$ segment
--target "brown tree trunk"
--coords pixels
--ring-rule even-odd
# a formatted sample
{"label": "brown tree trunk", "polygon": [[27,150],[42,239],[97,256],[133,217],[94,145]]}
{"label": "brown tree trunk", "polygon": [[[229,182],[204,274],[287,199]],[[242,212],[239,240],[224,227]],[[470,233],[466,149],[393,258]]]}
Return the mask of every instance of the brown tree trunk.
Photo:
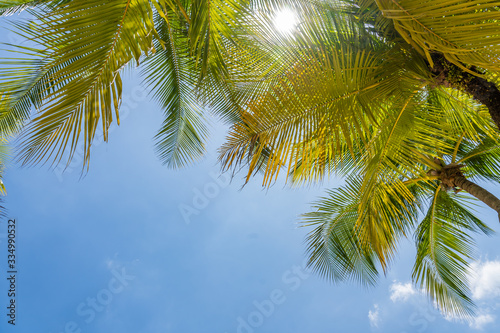
{"label": "brown tree trunk", "polygon": [[[483,78],[479,77],[467,72],[445,59],[444,55],[437,53],[432,54],[432,59],[434,62],[434,66],[431,71],[435,76],[436,82],[437,84],[458,89],[469,94],[475,99],[488,108],[490,115],[492,118],[498,129],[500,129],[500,91],[494,83],[490,82]],[[476,67],[470,67],[471,71],[477,72]]]}
{"label": "brown tree trunk", "polygon": [[486,204],[497,212],[500,220],[500,200],[495,196],[485,189],[470,181],[465,178],[460,169],[466,165],[459,164],[450,164],[445,166],[439,171],[434,170],[439,176],[443,190],[449,191],[458,188],[462,189]]}
{"label": "brown tree trunk", "polygon": [[456,187],[459,187],[483,202],[493,209],[498,213],[500,219],[500,200],[495,196],[485,189],[479,186],[468,180],[464,176],[455,177],[453,182]]}

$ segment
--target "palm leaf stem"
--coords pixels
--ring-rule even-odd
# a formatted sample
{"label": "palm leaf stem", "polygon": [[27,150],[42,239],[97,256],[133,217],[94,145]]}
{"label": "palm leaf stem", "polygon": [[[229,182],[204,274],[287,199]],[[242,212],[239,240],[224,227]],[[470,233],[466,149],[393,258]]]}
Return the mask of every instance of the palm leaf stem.
{"label": "palm leaf stem", "polygon": [[416,183],[422,181],[436,180],[440,178],[437,176],[428,176],[426,177],[422,177],[414,179],[410,179],[408,180],[403,182],[404,185]]}

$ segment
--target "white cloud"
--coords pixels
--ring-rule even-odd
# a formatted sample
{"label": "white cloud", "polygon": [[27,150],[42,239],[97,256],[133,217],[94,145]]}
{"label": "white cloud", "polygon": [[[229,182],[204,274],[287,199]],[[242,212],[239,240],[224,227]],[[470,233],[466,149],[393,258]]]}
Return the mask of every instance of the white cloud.
{"label": "white cloud", "polygon": [[480,314],[477,316],[473,318],[469,325],[472,328],[477,330],[481,330],[485,327],[484,326],[495,321],[495,317],[489,314],[484,313],[486,314]]}
{"label": "white cloud", "polygon": [[390,298],[393,302],[402,301],[406,301],[412,296],[417,294],[417,292],[414,288],[410,282],[403,284],[399,282],[394,282],[390,287],[391,294]]}
{"label": "white cloud", "polygon": [[380,322],[379,308],[378,304],[374,304],[374,309],[373,311],[369,310],[368,315],[369,320],[372,327],[378,327],[378,326]]}
{"label": "white cloud", "polygon": [[489,299],[500,296],[500,261],[487,261],[483,262],[476,262],[471,265],[472,274],[470,283],[471,287],[472,293],[473,298],[477,300]]}

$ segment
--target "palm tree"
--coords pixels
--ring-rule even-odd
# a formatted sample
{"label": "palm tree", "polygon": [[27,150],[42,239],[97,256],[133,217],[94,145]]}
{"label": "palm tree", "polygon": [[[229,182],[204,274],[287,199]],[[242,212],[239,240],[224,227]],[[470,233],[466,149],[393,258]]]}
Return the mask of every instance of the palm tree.
{"label": "palm tree", "polygon": [[[466,279],[473,241],[469,234],[473,231],[492,232],[471,213],[466,203],[468,197],[448,192],[464,190],[500,213],[500,200],[471,180],[478,178],[499,181],[498,130],[499,92],[497,86],[499,70],[500,3],[493,1],[384,1],[361,0],[336,2],[315,7],[315,15],[303,14],[297,34],[290,38],[286,50],[287,68],[269,89],[264,88],[245,104],[240,120],[232,126],[228,139],[221,149],[220,157],[224,169],[248,167],[246,182],[257,172],[262,172],[263,186],[276,182],[279,172],[285,169],[292,183],[317,182],[330,175],[349,175],[346,186],[334,191],[316,205],[317,211],[305,215],[306,224],[317,226],[308,238],[310,263],[318,272],[336,281],[352,279],[370,284],[375,281],[378,265],[386,272],[396,252],[398,239],[415,231],[418,251],[413,278],[446,314],[467,317],[473,314],[473,303],[470,298]],[[418,209],[427,209],[419,224]]]}
{"label": "palm tree", "polygon": [[[424,203],[421,194],[434,191],[436,213],[421,223],[433,226],[437,220],[456,221],[445,208],[455,207],[456,198],[436,189],[457,187],[468,190],[495,209],[499,207],[493,197],[463,179],[477,175],[489,177],[488,170],[496,171],[497,154],[488,155],[489,148],[481,149],[488,141],[492,152],[499,136],[490,119],[499,127],[499,93],[497,86],[500,57],[500,1],[347,0],[334,2],[310,2],[295,0],[252,1],[144,0],[16,0],[0,5],[0,16],[36,6],[32,21],[15,26],[19,34],[31,42],[25,46],[17,46],[15,58],[1,60],[0,80],[4,93],[0,106],[0,132],[6,136],[20,132],[19,158],[25,163],[70,161],[80,141],[84,142],[85,162],[88,167],[92,141],[100,126],[106,141],[109,126],[119,115],[122,85],[120,73],[132,63],[144,65],[145,80],[165,111],[165,120],[157,137],[159,156],[170,166],[184,165],[202,155],[206,130],[203,119],[204,106],[208,106],[223,119],[234,124],[227,142],[221,149],[221,158],[225,168],[249,165],[247,181],[255,171],[263,171],[263,184],[270,185],[285,166],[293,182],[321,181],[326,175],[351,173],[350,189],[357,189],[354,217],[356,239],[346,231],[342,235],[358,244],[351,250],[363,258],[345,267],[345,276],[373,276],[374,258],[386,269],[394,254],[397,237],[408,233],[415,224],[417,203]],[[427,242],[421,241],[423,268],[416,276],[444,310],[461,315],[471,313],[465,286],[447,278],[436,278],[424,252]],[[300,22],[294,35],[278,33],[273,27],[271,10],[286,5],[296,10]],[[482,151],[475,166],[470,165],[474,158],[462,162],[464,144]],[[462,273],[467,261],[445,262]],[[466,245],[452,245],[459,240],[442,238],[467,256]],[[343,267],[333,256],[327,262]],[[428,237],[423,226],[419,238]]]}
{"label": "palm tree", "polygon": [[[465,127],[448,126],[448,138],[434,137],[437,142],[443,140],[449,143],[448,150],[439,152],[439,157],[430,157],[418,148],[413,138],[403,139],[401,153],[409,149],[422,154],[415,162],[414,168],[396,173],[389,167],[381,168],[379,177],[368,187],[363,185],[367,183],[366,174],[363,170],[351,172],[346,181],[346,185],[334,190],[314,204],[313,211],[303,215],[303,226],[314,227],[307,237],[309,265],[321,275],[335,282],[354,280],[370,285],[376,281],[379,267],[386,271],[396,252],[399,239],[414,234],[417,253],[412,275],[413,281],[448,315],[465,318],[473,315],[475,306],[470,296],[469,281],[469,262],[474,259],[474,240],[471,233],[478,232],[490,235],[493,231],[471,212],[474,196],[498,211],[500,200],[470,180],[500,182],[500,148],[495,129],[486,110],[460,106],[461,99],[455,99],[454,104],[440,105],[434,111],[441,116],[443,125],[451,113],[458,112],[468,118],[475,131],[470,133]],[[430,103],[435,105],[437,96],[429,96]],[[353,170],[355,166],[350,162],[345,168]],[[371,159],[368,151],[361,158]],[[432,154],[437,151],[425,151]]]}
{"label": "palm tree", "polygon": [[[265,183],[272,182],[283,164],[294,170],[301,164],[302,177],[317,179],[325,173],[324,169],[330,159],[342,156],[344,145],[352,152],[356,142],[371,125],[380,128],[381,121],[396,116],[402,109],[414,112],[423,106],[420,93],[449,87],[468,94],[487,108],[495,122],[497,99],[500,94],[495,84],[498,80],[500,46],[500,2],[466,1],[438,1],[424,2],[432,8],[428,11],[421,1],[410,0],[404,1],[347,0],[302,9],[299,29],[292,39],[281,38],[282,54],[280,60],[286,60],[285,69],[274,79],[272,90],[263,85],[243,107],[244,121],[234,126],[227,143],[221,150],[222,160],[234,164],[250,162],[249,176],[257,166],[265,170]],[[317,151],[320,160],[303,150],[313,142],[322,151]],[[274,151],[274,158],[262,162],[260,152]],[[262,29],[264,47],[272,37],[268,30]],[[314,159],[314,163],[303,164]]]}

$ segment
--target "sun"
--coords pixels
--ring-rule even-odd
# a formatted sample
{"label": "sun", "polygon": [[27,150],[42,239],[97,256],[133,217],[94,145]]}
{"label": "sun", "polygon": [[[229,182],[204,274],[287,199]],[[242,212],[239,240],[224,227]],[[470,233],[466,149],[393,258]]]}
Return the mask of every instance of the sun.
{"label": "sun", "polygon": [[294,29],[295,29],[297,25],[297,20],[296,15],[293,10],[287,9],[283,9],[276,13],[274,20],[274,24],[276,29],[280,32],[286,34],[292,33]]}

